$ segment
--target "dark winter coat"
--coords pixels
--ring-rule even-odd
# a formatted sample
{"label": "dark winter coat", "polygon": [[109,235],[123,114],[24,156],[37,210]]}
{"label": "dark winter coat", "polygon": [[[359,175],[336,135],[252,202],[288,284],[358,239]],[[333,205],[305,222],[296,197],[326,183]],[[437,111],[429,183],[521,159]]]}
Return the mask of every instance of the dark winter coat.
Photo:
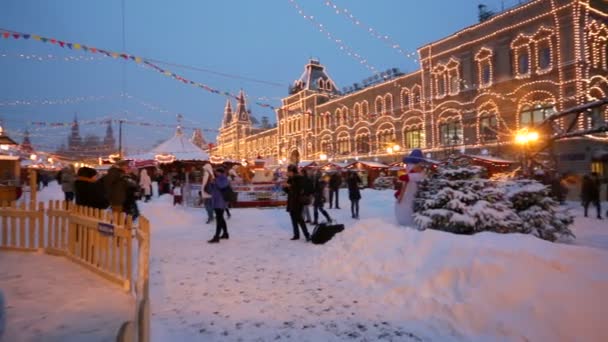
{"label": "dark winter coat", "polygon": [[105,209],[109,206],[109,202],[106,199],[104,189],[104,185],[102,180],[96,181],[95,178],[79,176],[75,182],[74,186],[75,192],[75,204],[100,209]]}
{"label": "dark winter coat", "polygon": [[302,198],[305,194],[304,190],[305,186],[305,181],[304,176],[300,175],[295,175],[289,178],[287,182],[290,186],[283,189],[288,194],[287,205],[286,211],[290,212],[293,211],[297,212],[303,210]]}
{"label": "dark winter coat", "polygon": [[126,200],[127,194],[127,184],[126,175],[124,171],[117,167],[111,167],[104,179],[104,185],[106,197],[112,206],[123,206]]}
{"label": "dark winter coat", "polygon": [[353,173],[354,174],[349,175],[347,182],[349,194],[349,199],[352,200],[360,200],[361,198],[360,186],[362,183],[362,181],[358,175]]}
{"label": "dark winter coat", "polygon": [[342,178],[338,171],[335,173],[331,175],[329,185],[330,189],[334,190],[338,190],[340,187],[342,183]]}
{"label": "dark winter coat", "polygon": [[122,178],[125,184],[126,188],[125,195],[125,199],[123,203],[123,210],[126,214],[131,215],[134,219],[139,216],[139,212],[136,200],[139,196],[140,188],[135,175],[125,174]]}
{"label": "dark winter coat", "polygon": [[209,183],[212,199],[212,204],[214,209],[224,209],[227,207],[227,203],[224,198],[223,191],[228,188],[230,184],[228,178],[224,174],[219,174],[212,183]]}
{"label": "dark winter coat", "polygon": [[600,189],[600,185],[598,181],[588,176],[584,176],[582,186],[581,196],[583,201],[588,202],[594,202],[599,201]]}
{"label": "dark winter coat", "polygon": [[322,180],[324,179],[322,177],[318,176],[319,177],[315,177],[314,182],[314,206],[321,207],[322,207],[325,201],[324,192],[325,186],[326,188],[326,182]]}

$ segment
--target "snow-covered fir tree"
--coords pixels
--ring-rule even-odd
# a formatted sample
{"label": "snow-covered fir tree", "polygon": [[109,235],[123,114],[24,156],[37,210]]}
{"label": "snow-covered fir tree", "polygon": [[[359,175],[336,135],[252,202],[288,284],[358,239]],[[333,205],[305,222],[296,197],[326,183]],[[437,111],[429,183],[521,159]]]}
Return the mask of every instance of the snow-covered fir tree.
{"label": "snow-covered fir tree", "polygon": [[482,178],[485,169],[475,166],[443,167],[420,183],[417,198],[414,204],[415,220],[421,229],[433,229],[462,234],[472,234],[483,231],[491,231],[499,233],[518,233],[531,234],[543,239],[551,241],[563,240],[574,236],[568,227],[573,221],[573,217],[554,200],[550,197],[548,188],[534,180],[514,180],[506,177],[489,179]]}
{"label": "snow-covered fir tree", "polygon": [[492,231],[503,233],[516,231],[521,224],[521,220],[511,208],[502,191],[490,181],[481,177],[485,170],[476,166],[464,166],[462,167],[443,167],[419,184],[418,194],[414,204],[415,213],[415,220],[421,229],[434,229],[461,234],[471,234],[483,231]]}

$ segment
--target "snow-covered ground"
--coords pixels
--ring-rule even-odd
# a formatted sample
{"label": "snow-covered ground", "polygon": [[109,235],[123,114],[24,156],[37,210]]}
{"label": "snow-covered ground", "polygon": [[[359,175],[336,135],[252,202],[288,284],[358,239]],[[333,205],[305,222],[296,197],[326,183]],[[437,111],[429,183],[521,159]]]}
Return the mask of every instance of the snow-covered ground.
{"label": "snow-covered ground", "polygon": [[50,255],[16,252],[0,252],[0,288],[4,292],[6,316],[6,331],[0,340],[9,342],[32,341],[114,341],[117,332],[124,321],[131,319],[134,312],[134,299],[119,287],[64,258]]}
{"label": "snow-covered ground", "polygon": [[[341,193],[342,209],[328,212],[346,225],[346,230],[327,244],[318,246],[301,241],[288,241],[292,234],[288,216],[284,209],[232,209],[233,217],[228,221],[230,240],[212,246],[205,242],[214,234],[214,225],[206,225],[204,210],[171,206],[171,197],[154,198],[152,202],[140,205],[142,212],[152,220],[151,279],[152,331],[154,341],[202,340],[207,341],[266,341],[274,339],[300,341],[366,340],[421,341],[608,341],[608,326],[604,323],[608,313],[608,220],[583,219],[578,203],[569,203],[577,215],[573,229],[578,238],[572,245],[550,243],[531,236],[485,233],[472,236],[459,236],[436,231],[422,232],[395,226],[392,191],[364,190],[360,221],[350,219],[346,193]],[[55,187],[41,192],[40,198],[62,198]]]}

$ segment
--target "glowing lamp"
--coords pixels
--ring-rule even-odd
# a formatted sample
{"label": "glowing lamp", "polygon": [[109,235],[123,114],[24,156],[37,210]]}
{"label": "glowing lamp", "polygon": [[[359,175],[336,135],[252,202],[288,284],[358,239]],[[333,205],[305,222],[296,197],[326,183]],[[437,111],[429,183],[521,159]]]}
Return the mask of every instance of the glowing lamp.
{"label": "glowing lamp", "polygon": [[320,156],[320,160],[325,161],[329,158],[328,157],[326,154],[321,154]]}
{"label": "glowing lamp", "polygon": [[392,154],[393,152],[393,148],[392,147],[388,147],[386,150],[388,154]]}
{"label": "glowing lamp", "polygon": [[0,150],[5,150],[5,151],[9,149],[9,146],[4,144],[0,145]]}
{"label": "glowing lamp", "polygon": [[37,158],[36,154],[31,154],[30,156],[30,160],[35,161]]}
{"label": "glowing lamp", "polygon": [[53,162],[53,158],[49,158],[47,159],[48,163],[52,164]]}
{"label": "glowing lamp", "polygon": [[400,145],[396,144],[392,147],[393,151],[397,152],[400,151],[401,148]]}

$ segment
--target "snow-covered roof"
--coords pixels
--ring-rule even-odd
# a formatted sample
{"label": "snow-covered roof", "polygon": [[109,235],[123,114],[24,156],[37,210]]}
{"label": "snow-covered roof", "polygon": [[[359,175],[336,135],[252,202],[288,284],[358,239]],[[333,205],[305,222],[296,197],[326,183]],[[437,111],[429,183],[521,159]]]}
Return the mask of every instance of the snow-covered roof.
{"label": "snow-covered roof", "polygon": [[178,130],[175,135],[166,141],[154,148],[149,152],[128,156],[128,159],[141,160],[154,160],[156,155],[170,155],[174,156],[176,160],[195,160],[204,161],[209,160],[209,155],[204,151],[193,143]]}
{"label": "snow-covered roof", "polygon": [[517,163],[514,161],[508,160],[492,156],[480,155],[467,155],[471,158],[472,158],[480,160],[484,160],[489,162],[500,163],[508,163],[512,164],[513,163]]}
{"label": "snow-covered roof", "polygon": [[349,163],[341,162],[343,163],[337,162],[329,162],[325,164],[324,163],[323,167],[334,167],[339,169],[344,168],[352,164],[353,163]]}
{"label": "snow-covered roof", "polygon": [[301,168],[303,168],[312,166],[316,166],[316,162],[312,161],[301,161],[298,163],[298,167]]}
{"label": "snow-covered roof", "polygon": [[18,156],[2,155],[0,155],[0,160],[19,160],[20,157]]}
{"label": "snow-covered roof", "polygon": [[388,168],[388,165],[383,164],[381,163],[370,161],[356,161],[354,162],[349,164],[349,166],[359,163],[366,166],[376,168]]}

